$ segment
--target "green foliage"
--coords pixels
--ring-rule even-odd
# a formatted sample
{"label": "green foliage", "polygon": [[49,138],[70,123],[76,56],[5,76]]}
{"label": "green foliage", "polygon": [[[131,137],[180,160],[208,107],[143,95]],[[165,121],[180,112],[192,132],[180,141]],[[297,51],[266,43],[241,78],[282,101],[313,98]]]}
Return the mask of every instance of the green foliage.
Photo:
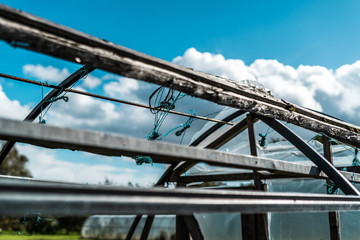
{"label": "green foliage", "polygon": [[28,158],[26,156],[22,155],[19,154],[17,149],[14,146],[11,151],[9,153],[0,167],[0,175],[8,175],[15,176],[28,177],[32,177],[32,176],[29,170],[25,168],[25,164],[28,162]]}
{"label": "green foliage", "polygon": [[216,182],[204,182],[200,184],[195,184],[187,186],[190,187],[194,187],[198,188],[209,187],[213,187],[226,186],[226,183],[222,182],[214,181]]}
{"label": "green foliage", "polygon": [[[30,171],[25,168],[25,164],[28,162],[28,158],[26,156],[22,155],[19,154],[17,149],[14,146],[11,151],[9,153],[0,167],[0,175],[6,175],[26,177],[32,177]],[[21,223],[23,218],[10,218],[5,216],[1,216],[0,219],[0,227],[4,232],[4,230],[15,231],[19,231],[22,227],[24,231],[25,230]]]}
{"label": "green foliage", "polygon": [[[0,240],[4,239],[5,240],[23,240],[27,239],[32,240],[61,240],[65,239],[70,240],[80,240],[81,238],[79,234],[66,235],[66,236],[59,234],[61,235],[51,235],[35,234],[31,236],[20,236],[17,231],[2,231],[0,234]],[[87,239],[90,240],[92,239]]]}
{"label": "green foliage", "polygon": [[82,226],[87,217],[61,217],[57,218],[57,231],[65,231],[67,235],[71,232],[76,232],[80,233]]}

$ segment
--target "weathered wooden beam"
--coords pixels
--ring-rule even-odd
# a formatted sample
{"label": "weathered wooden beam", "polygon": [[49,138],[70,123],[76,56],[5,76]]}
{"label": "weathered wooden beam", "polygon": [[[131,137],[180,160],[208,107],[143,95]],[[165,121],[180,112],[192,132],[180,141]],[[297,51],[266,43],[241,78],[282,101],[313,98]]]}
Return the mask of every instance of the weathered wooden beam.
{"label": "weathered wooden beam", "polygon": [[283,124],[277,120],[265,117],[259,116],[259,118],[276,131],[291,143],[297,148],[310,160],[317,166],[346,194],[356,195],[360,195],[360,193],[339,171],[320,154],[315,150],[306,142],[302,139],[294,132]]}
{"label": "weathered wooden beam", "polygon": [[[112,156],[134,156],[141,155],[150,156],[154,162],[163,163],[168,163],[185,161],[202,162],[213,165],[238,168],[273,171],[280,173],[308,175],[309,176],[327,176],[316,167],[283,161],[224,152],[220,152],[215,150],[202,149],[161,142],[150,141],[117,135],[89,131],[64,128],[5,119],[0,119],[0,139],[7,140],[11,140],[49,148],[58,148],[83,151],[98,154]],[[340,171],[344,177],[350,180],[360,179],[359,174]]]}
{"label": "weathered wooden beam", "polygon": [[192,70],[121,47],[107,41],[99,39],[63,26],[55,24],[32,15],[5,6],[0,4],[0,38],[15,46],[35,51],[66,60],[83,64],[87,64],[106,71],[176,89],[190,95],[228,106],[284,121],[318,132],[322,132],[347,144],[360,147],[360,127],[342,121],[275,98],[265,92],[260,91],[248,86],[239,84],[229,80]]}

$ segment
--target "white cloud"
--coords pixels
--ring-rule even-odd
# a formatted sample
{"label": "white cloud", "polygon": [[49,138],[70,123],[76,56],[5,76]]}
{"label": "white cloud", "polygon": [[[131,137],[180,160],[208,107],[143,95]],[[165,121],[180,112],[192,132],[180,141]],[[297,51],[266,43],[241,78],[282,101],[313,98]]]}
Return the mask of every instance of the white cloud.
{"label": "white cloud", "polygon": [[86,76],[86,77],[82,79],[82,84],[81,86],[85,88],[93,89],[100,85],[101,85],[102,82],[101,79],[98,78],[91,75],[90,75]]}
{"label": "white cloud", "polygon": [[[237,59],[226,59],[221,54],[202,53],[191,47],[181,56],[174,58],[173,62],[182,65],[237,81],[248,79],[251,80],[256,80],[264,86],[272,91],[276,97],[285,99],[294,103],[317,110],[323,110],[325,106],[329,106],[336,107],[338,112],[360,117],[360,88],[358,85],[360,78],[360,61],[354,63],[349,65],[345,65],[334,71],[321,66],[313,66],[301,65],[297,68],[283,64],[275,60],[258,59],[248,66],[241,60]],[[320,97],[326,96],[326,101]]]}
{"label": "white cloud", "polygon": [[[18,144],[17,147],[20,153],[28,157],[29,161],[27,166],[34,178],[39,179],[55,180],[60,181],[84,183],[94,184],[103,183],[106,178],[114,182],[114,184],[125,185],[129,182],[138,183],[142,186],[150,186],[157,181],[163,170],[149,165],[139,166],[137,170],[134,162],[134,168],[116,167],[108,164],[104,160],[102,164],[100,160],[95,164],[90,165],[84,163],[64,161],[58,158],[55,150],[35,147],[30,145]],[[86,154],[87,159],[97,155]],[[121,157],[117,157],[116,161],[122,161]],[[140,170],[143,174],[138,174]]]}
{"label": "white cloud", "polygon": [[57,83],[62,81],[70,75],[70,72],[65,68],[61,69],[61,70],[50,65],[46,67],[39,64],[35,65],[31,64],[27,64],[23,66],[23,73],[27,76],[33,77],[39,80]]}
{"label": "white cloud", "polygon": [[30,111],[30,107],[28,105],[22,106],[18,100],[10,100],[3,90],[2,86],[0,84],[0,116],[6,118],[21,120],[22,120],[27,116]]}
{"label": "white cloud", "polygon": [[216,75],[219,75],[223,77],[239,81],[244,80],[255,80],[255,74],[250,67],[246,66],[242,60],[238,59],[226,59],[220,54],[203,53],[199,52],[194,48],[189,48],[184,54],[183,56],[179,56],[174,58],[173,62],[184,66],[193,68],[193,69]]}
{"label": "white cloud", "polygon": [[116,76],[108,74],[103,77],[104,81],[105,80],[115,79],[117,81],[112,81],[104,85],[104,92],[111,97],[138,101],[139,99],[136,97],[135,92],[139,90],[140,88],[138,81],[130,78]]}
{"label": "white cloud", "polygon": [[[27,64],[23,66],[23,72],[25,76],[37,78],[37,80],[50,82],[55,83],[59,83],[67,78],[70,74],[69,70],[66,68],[61,69],[54,67],[50,65],[46,67],[40,64],[35,65],[31,64]],[[101,84],[102,80],[98,78],[89,74],[89,75],[80,80],[81,84],[82,87],[90,89],[93,89]]]}
{"label": "white cloud", "polygon": [[339,110],[351,116],[360,117],[360,80],[360,61],[356,61],[355,63],[351,64],[344,65],[337,69],[334,74],[337,81],[341,84],[343,89],[342,93],[335,103]]}
{"label": "white cloud", "polygon": [[[68,93],[69,101],[66,103],[61,100],[53,104],[45,117],[48,124],[71,127],[77,127],[122,133],[134,135],[138,134],[145,135],[146,131],[143,132],[139,131],[139,127],[150,121],[152,117],[145,110],[118,104],[85,96]],[[81,80],[81,84],[76,88],[85,92],[85,88],[92,89],[100,85],[103,80],[115,80],[104,85],[104,93],[113,97],[119,97],[133,101],[140,101],[136,94],[140,88],[139,84],[136,80],[125,78],[109,74],[107,74],[100,78],[89,75],[85,78]],[[35,65],[28,64],[23,66],[23,71],[25,75],[36,77],[40,80],[58,82],[63,80],[70,75],[69,71],[65,68],[61,70],[52,66],[45,67],[39,64]]]}
{"label": "white cloud", "polygon": [[[65,102],[61,101],[55,102],[45,118],[49,124],[68,127],[93,129],[128,134],[137,136],[139,127],[150,121],[152,117],[146,110],[124,105],[118,105],[110,102],[76,94],[68,93],[69,101]],[[78,87],[77,89],[83,91],[85,90]]]}

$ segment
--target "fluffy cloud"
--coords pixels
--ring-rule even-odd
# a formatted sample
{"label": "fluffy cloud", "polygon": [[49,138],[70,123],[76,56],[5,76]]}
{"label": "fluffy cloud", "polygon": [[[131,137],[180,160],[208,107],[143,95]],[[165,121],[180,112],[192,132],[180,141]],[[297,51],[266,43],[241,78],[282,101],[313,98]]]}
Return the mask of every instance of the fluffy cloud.
{"label": "fluffy cloud", "polygon": [[[96,159],[97,155],[86,154],[86,158],[91,159],[96,164],[87,164],[76,162],[63,161],[58,159],[56,150],[40,148],[29,145],[18,144],[17,147],[20,153],[28,157],[29,161],[27,166],[34,178],[41,179],[48,179],[62,181],[84,183],[94,184],[103,183],[106,178],[114,182],[114,184],[125,185],[129,182],[138,183],[142,186],[151,186],[160,176],[163,170],[149,165],[141,166],[142,174],[138,175],[138,169],[126,167],[121,167],[114,166],[103,160],[105,157]],[[122,161],[122,158],[116,158],[116,161]],[[78,152],[77,155],[81,155]]]}
{"label": "fluffy cloud", "polygon": [[30,111],[30,109],[28,105],[22,106],[19,101],[15,100],[10,100],[7,96],[3,90],[2,86],[0,84],[0,116],[6,118],[16,119],[19,120],[23,120],[27,115]]}
{"label": "fluffy cloud", "polygon": [[[129,134],[133,136],[143,136],[147,131],[138,131],[139,127],[150,121],[151,115],[145,110],[118,104],[89,97],[68,93],[69,101],[68,103],[61,101],[56,102],[52,105],[45,118],[49,124],[61,126],[86,128],[89,129]],[[104,79],[103,88],[105,95],[135,101],[139,100],[137,93],[141,88],[139,84],[136,80],[121,77],[109,74],[106,74],[100,78],[89,75],[81,80],[78,89],[84,91],[98,87]],[[28,64],[23,66],[23,71],[25,75],[34,77],[41,81],[60,82],[70,75],[69,70],[65,68],[59,69],[52,66],[44,66],[39,64],[35,65]]]}
{"label": "fluffy cloud", "polygon": [[117,81],[112,81],[104,85],[103,89],[104,89],[105,94],[106,94],[112,97],[117,98],[133,100],[139,100],[135,94],[133,93],[137,91],[138,91],[140,87],[138,81],[133,79],[122,77],[117,76],[108,74],[103,77],[104,81],[105,80],[115,79]]}
{"label": "fluffy cloud", "polygon": [[[144,125],[151,120],[151,116],[146,110],[124,105],[120,105],[110,102],[76,94],[68,93],[69,101],[66,103],[61,101],[55,102],[47,114],[45,118],[49,124],[69,127],[90,129],[127,134],[138,137],[144,135],[144,131],[142,134],[138,131],[139,127]],[[77,90],[86,91],[83,89],[78,87]]]}
{"label": "fluffy cloud", "polygon": [[91,75],[90,75],[86,76],[86,77],[82,79],[82,86],[89,89],[93,89],[99,86],[100,85],[101,85],[102,80],[98,78]]}
{"label": "fluffy cloud", "polygon": [[26,76],[33,77],[42,81],[54,82],[55,83],[63,81],[66,78],[70,75],[70,72],[65,68],[61,69],[61,70],[52,66],[48,66],[46,67],[39,64],[35,65],[29,64],[27,64],[23,66],[23,71]]}
{"label": "fluffy cloud", "polygon": [[339,110],[351,116],[356,117],[360,117],[360,94],[359,96],[360,88],[359,82],[360,76],[360,61],[357,61],[351,65],[347,64],[342,66],[336,70],[334,76],[342,86],[342,92],[336,100],[335,104]]}
{"label": "fluffy cloud", "polygon": [[[221,54],[202,53],[191,47],[181,56],[174,58],[173,62],[182,65],[237,81],[247,80],[255,80],[273,92],[275,96],[315,110],[324,110],[324,106],[337,107],[337,112],[349,114],[347,116],[360,116],[360,95],[358,93],[360,89],[357,85],[360,78],[360,61],[354,63],[350,65],[345,65],[339,68],[334,71],[321,66],[313,66],[301,65],[297,68],[283,64],[275,60],[258,59],[248,66],[242,60],[236,59],[225,59]],[[326,100],[320,100],[325,98]]]}
{"label": "fluffy cloud", "polygon": [[[70,74],[69,70],[67,68],[59,69],[49,65],[50,66],[44,66],[40,64],[35,65],[31,64],[27,64],[23,66],[23,72],[25,76],[35,78],[41,81],[45,81],[53,83],[59,83],[68,77]],[[101,84],[101,79],[91,75],[87,75],[87,76],[80,80],[81,84],[81,86],[89,89],[93,89]]]}

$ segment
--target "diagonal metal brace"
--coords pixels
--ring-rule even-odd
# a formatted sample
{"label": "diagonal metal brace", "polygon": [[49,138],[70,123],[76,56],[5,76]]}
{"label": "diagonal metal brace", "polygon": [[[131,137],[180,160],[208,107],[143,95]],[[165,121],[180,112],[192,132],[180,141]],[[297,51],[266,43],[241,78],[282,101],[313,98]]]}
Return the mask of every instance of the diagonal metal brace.
{"label": "diagonal metal brace", "polygon": [[[64,80],[58,85],[61,89],[54,89],[47,95],[43,98],[41,102],[37,104],[35,108],[28,114],[24,120],[24,121],[28,121],[32,122],[33,120],[37,118],[40,113],[42,108],[45,109],[51,102],[49,100],[57,96],[62,93],[64,88],[67,88],[71,86],[75,83],[81,78],[85,75],[93,71],[96,68],[84,66],[72,74]],[[9,141],[7,142],[6,142],[1,150],[0,155],[0,166],[16,142],[14,141]]]}
{"label": "diagonal metal brace", "polygon": [[259,120],[260,119],[276,131],[291,143],[303,153],[307,157],[336,184],[345,194],[350,195],[356,195],[360,196],[360,192],[329,162],[306,142],[299,136],[286,126],[279,121],[274,119],[268,118],[269,117],[258,116]]}

